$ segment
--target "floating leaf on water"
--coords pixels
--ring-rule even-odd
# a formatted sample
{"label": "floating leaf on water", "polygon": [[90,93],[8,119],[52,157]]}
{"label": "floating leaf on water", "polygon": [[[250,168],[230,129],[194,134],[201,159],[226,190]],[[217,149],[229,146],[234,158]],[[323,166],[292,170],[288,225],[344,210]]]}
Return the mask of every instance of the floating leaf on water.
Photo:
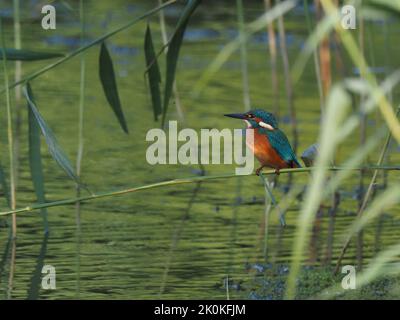
{"label": "floating leaf on water", "polygon": [[79,179],[75,173],[73,168],[68,158],[65,153],[60,146],[56,138],[51,129],[44,120],[37,108],[31,97],[27,88],[23,88],[24,95],[25,95],[29,106],[40,129],[44,137],[50,153],[53,158],[58,164],[66,173],[68,176],[78,184],[80,184]]}
{"label": "floating leaf on water", "polygon": [[147,73],[149,84],[150,90],[155,121],[158,121],[158,117],[162,112],[162,106],[160,90],[161,76],[157,59],[154,49],[152,37],[150,27],[148,23],[146,30],[144,47],[147,69]]}
{"label": "floating leaf on water", "polygon": [[168,108],[170,98],[172,94],[173,84],[175,80],[175,76],[178,58],[184,34],[188,23],[191,16],[197,7],[201,2],[201,0],[190,0],[183,11],[178,21],[176,28],[172,37],[169,42],[166,62],[167,66],[165,86],[164,94],[163,109],[163,114],[162,125],[164,125]]}
{"label": "floating leaf on water", "polygon": [[[33,112],[29,105],[28,101],[28,112],[29,134],[29,161],[32,181],[37,199],[38,203],[46,203],[45,195],[44,178],[42,164],[41,151],[40,128]],[[41,212],[43,217],[45,232],[48,233],[47,214],[47,209],[42,207]],[[27,93],[33,103],[35,104],[33,95],[31,87],[29,83],[27,85]]]}
{"label": "floating leaf on water", "polygon": [[108,50],[104,42],[102,42],[100,51],[99,64],[99,73],[104,92],[108,101],[118,120],[121,126],[125,133],[128,133],[128,130],[125,118],[122,109],[120,101],[116,82],[115,78],[115,74],[112,60]]}
{"label": "floating leaf on water", "polygon": [[[23,61],[33,61],[51,59],[66,56],[63,54],[59,53],[43,52],[21,49],[5,48],[6,59],[9,60],[16,61],[14,60]],[[4,56],[0,55],[0,60],[2,60]]]}

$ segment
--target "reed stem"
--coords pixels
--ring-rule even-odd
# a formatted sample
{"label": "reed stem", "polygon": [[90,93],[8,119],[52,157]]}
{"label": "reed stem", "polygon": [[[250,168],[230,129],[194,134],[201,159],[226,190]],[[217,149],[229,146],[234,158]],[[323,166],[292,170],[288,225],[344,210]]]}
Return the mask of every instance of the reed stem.
{"label": "reed stem", "polygon": [[[246,111],[251,109],[250,91],[249,86],[248,68],[247,61],[247,50],[246,41],[241,41],[240,42],[241,65],[242,77],[243,95],[243,99],[244,107]],[[243,0],[236,0],[237,10],[238,22],[239,32],[239,36],[244,40],[245,36],[245,26],[244,15]]]}
{"label": "reed stem", "polygon": [[[20,158],[20,140],[22,128],[21,129],[22,121],[22,114],[21,97],[22,95],[20,87],[15,87],[15,114],[16,112],[15,121],[15,140],[14,144],[15,156],[15,165],[16,179],[15,184],[18,185],[18,178]],[[13,17],[14,23],[14,47],[18,50],[22,48],[21,39],[21,34],[20,11],[20,0],[13,0],[13,7],[14,13]],[[15,61],[15,74],[14,76],[15,82],[20,81],[22,74],[22,61]]]}
{"label": "reed stem", "polygon": [[[173,94],[174,96],[176,109],[179,119],[184,123],[185,119],[183,108],[180,97],[176,80],[175,78],[173,85]],[[168,37],[166,25],[164,12],[161,9],[159,12],[159,17],[160,27],[163,44],[165,54],[167,54],[168,50]],[[160,6],[163,4],[163,0],[159,0],[158,2]]]}
{"label": "reed stem", "polygon": [[[11,210],[16,210],[16,200],[15,177],[14,147],[13,130],[10,94],[7,89],[6,94],[7,125],[8,149],[9,149],[10,177],[10,188],[11,206]],[[4,77],[4,83],[7,88],[9,84],[9,79],[7,65],[7,59],[5,51],[6,46],[5,45],[4,33],[3,24],[0,17],[0,32],[2,51],[2,57]],[[12,214],[12,238],[15,239],[17,232],[17,225],[16,214]]]}
{"label": "reed stem", "polygon": [[[5,216],[18,213],[28,212],[45,208],[68,205],[73,204],[77,202],[88,201],[122,195],[152,189],[169,186],[195,183],[203,181],[219,180],[224,179],[254,176],[255,173],[247,175],[237,175],[233,173],[232,174],[209,176],[200,176],[185,178],[175,179],[132,188],[115,191],[93,194],[86,196],[38,204],[34,204],[23,208],[8,211],[0,212],[0,216]],[[336,167],[326,167],[325,169],[330,171],[353,170],[351,171],[368,170],[381,170],[400,171],[400,166],[379,166],[357,167],[342,167],[338,166]],[[280,169],[280,174],[299,173],[307,173],[315,169],[317,167],[305,167],[301,168]],[[272,169],[273,170],[264,170],[262,174],[270,175],[274,175],[276,170]]]}
{"label": "reed stem", "polygon": [[[370,199],[373,192],[373,188],[375,184],[378,174],[378,170],[375,170],[372,177],[367,190],[364,197],[357,214],[357,218],[360,218],[365,210],[368,202]],[[376,166],[380,166],[385,158],[386,153],[393,135],[389,132],[387,136]],[[341,264],[343,258],[349,246],[351,241],[351,237],[348,237],[345,243],[342,248],[339,258],[338,258],[334,272],[334,274],[337,274]],[[400,107],[397,111],[397,116],[400,112]]]}
{"label": "reed stem", "polygon": [[[279,80],[278,76],[277,55],[277,51],[276,36],[275,32],[274,23],[270,22],[267,26],[268,38],[268,44],[270,56],[271,79],[274,98],[274,105],[275,115],[279,117]],[[271,10],[272,6],[271,0],[264,0],[265,6],[266,11]]]}
{"label": "reed stem", "polygon": [[[78,148],[77,153],[76,168],[77,176],[80,177],[81,173],[81,167],[83,154],[84,144],[83,130],[84,124],[84,118],[85,96],[85,73],[86,71],[85,56],[86,55],[82,54],[80,64],[80,94],[79,109],[78,132]],[[83,0],[80,0],[80,10],[81,32],[81,45],[84,46],[85,34],[85,26],[84,9],[84,5]],[[79,185],[77,188],[79,189]]]}

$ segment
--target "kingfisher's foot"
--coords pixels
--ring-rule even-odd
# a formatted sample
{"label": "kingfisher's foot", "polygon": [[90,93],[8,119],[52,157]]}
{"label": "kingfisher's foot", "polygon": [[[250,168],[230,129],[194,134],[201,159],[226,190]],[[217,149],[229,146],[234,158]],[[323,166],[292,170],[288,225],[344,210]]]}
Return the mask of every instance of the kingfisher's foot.
{"label": "kingfisher's foot", "polygon": [[278,167],[275,171],[275,173],[278,177],[280,174],[280,170]]}
{"label": "kingfisher's foot", "polygon": [[255,172],[258,177],[260,174],[260,173],[264,167],[265,166],[263,166],[259,167],[257,170],[256,168],[256,172]]}

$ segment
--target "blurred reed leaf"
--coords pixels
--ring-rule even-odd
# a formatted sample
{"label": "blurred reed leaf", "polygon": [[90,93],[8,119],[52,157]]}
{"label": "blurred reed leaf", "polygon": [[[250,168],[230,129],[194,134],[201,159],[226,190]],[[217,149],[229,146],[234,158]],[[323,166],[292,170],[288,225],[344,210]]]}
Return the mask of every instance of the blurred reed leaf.
{"label": "blurred reed leaf", "polygon": [[189,0],[180,17],[177,24],[175,31],[170,40],[168,45],[168,49],[166,61],[167,66],[166,75],[164,94],[163,108],[162,127],[164,124],[166,119],[166,115],[168,110],[169,101],[171,97],[175,78],[177,63],[182,42],[185,31],[190,18],[193,13],[198,6],[201,2],[201,0]]}
{"label": "blurred reed leaf", "polygon": [[[376,100],[372,93],[373,87],[365,79],[357,78],[348,78],[343,81],[343,83],[347,90],[353,94],[361,94],[367,96],[360,108],[360,112],[368,114],[374,110],[377,104]],[[384,95],[388,95],[400,82],[400,69],[397,69],[384,79],[380,84],[380,89]]]}
{"label": "blurred reed leaf", "polygon": [[112,60],[106,45],[104,42],[102,42],[100,51],[99,62],[99,73],[104,92],[108,101],[118,120],[124,132],[128,134],[128,130],[125,118],[122,109],[119,96],[116,82],[114,69]]}
{"label": "blurred reed leaf", "polygon": [[151,32],[150,26],[148,23],[146,30],[144,47],[145,53],[146,62],[147,70],[147,75],[149,83],[151,97],[154,116],[155,121],[157,121],[159,116],[162,112],[162,104],[160,91],[161,75],[157,59],[154,48]]}
{"label": "blurred reed leaf", "polygon": [[326,36],[333,30],[335,25],[339,22],[341,17],[338,11],[337,12],[324,16],[314,29],[307,39],[304,46],[296,59],[291,71],[291,76],[295,85],[300,79],[300,78],[304,71],[308,61],[311,56],[317,49],[319,45]]}
{"label": "blurred reed leaf", "polygon": [[384,18],[395,17],[400,18],[400,2],[392,0],[365,0],[361,2],[362,16],[366,18]]}
{"label": "blurred reed leaf", "polygon": [[[370,69],[365,57],[360,49],[351,33],[348,32],[337,22],[335,29],[339,36],[348,54],[352,61],[359,70],[361,77],[367,80],[372,88],[371,91],[377,103],[381,113],[390,130],[397,142],[400,142],[400,123],[397,118],[390,102],[384,95],[379,86],[376,78]],[[338,15],[338,7],[330,0],[321,0],[322,7],[328,16],[334,16]]]}
{"label": "blurred reed leaf", "polygon": [[[373,259],[367,266],[361,274],[357,274],[357,278],[356,283],[358,291],[364,286],[370,283],[374,280],[382,276],[395,275],[399,274],[400,271],[399,264],[394,262],[398,257],[400,253],[400,243],[397,243],[378,253]],[[329,288],[325,289],[314,298],[319,300],[323,299],[330,299],[334,297],[344,293],[346,290],[338,283]]]}
{"label": "blurred reed leaf", "polygon": [[298,215],[296,232],[293,244],[292,257],[292,261],[287,282],[286,298],[293,299],[296,293],[296,280],[300,269],[301,261],[305,249],[309,242],[310,233],[311,227],[320,204],[324,197],[322,191],[327,182],[327,167],[332,160],[337,146],[345,137],[343,134],[339,139],[337,134],[346,118],[351,100],[350,96],[343,86],[337,85],[332,88],[326,104],[326,114],[324,118],[321,127],[320,137],[318,142],[319,148],[319,152],[315,162],[315,170],[313,170],[306,193],[305,200],[302,205],[300,214]]}
{"label": "blurred reed leaf", "polygon": [[73,168],[68,158],[65,153],[60,146],[54,134],[51,129],[47,124],[39,112],[29,93],[29,91],[25,88],[23,88],[23,91],[28,103],[29,108],[30,108],[39,127],[44,137],[50,153],[53,158],[57,163],[65,172],[68,176],[78,184],[80,184],[79,179],[75,173]]}
{"label": "blurred reed leaf", "polygon": [[63,0],[61,1],[61,5],[69,11],[72,12],[74,12],[74,9],[67,1]]}
{"label": "blurred reed leaf", "polygon": [[[365,144],[356,149],[352,156],[341,165],[346,168],[355,168],[359,166],[372,151],[381,144],[385,134],[387,130],[385,126],[384,128],[377,129],[375,133],[369,137]],[[324,197],[327,197],[331,193],[338,189],[341,183],[345,180],[352,174],[352,170],[342,170],[336,172],[334,176],[332,176],[327,184],[324,189]],[[358,119],[357,126],[360,121],[360,117],[357,115],[353,115],[348,118]],[[353,122],[351,119],[347,119],[346,123]]]}
{"label": "blurred reed leaf", "polygon": [[[43,52],[27,50],[23,49],[5,48],[5,50],[6,60],[10,60],[15,61],[15,60],[22,61],[33,61],[51,59],[55,58],[64,57],[65,55],[61,53],[57,53]],[[4,59],[2,58],[4,57],[0,56],[0,60]]]}
{"label": "blurred reed leaf", "polygon": [[365,227],[369,223],[384,212],[386,210],[396,205],[400,202],[400,184],[397,183],[387,189],[369,205],[368,209],[366,209],[364,213],[360,218],[353,222],[349,229],[346,233],[346,237],[350,238]]}
{"label": "blurred reed leaf", "polygon": [[[40,128],[33,112],[28,101],[28,112],[29,134],[29,162],[32,181],[37,199],[38,203],[46,203],[45,195],[44,178],[42,164],[41,151]],[[41,213],[43,218],[45,233],[49,232],[48,231],[47,212],[47,208],[42,208]],[[31,87],[29,83],[27,85],[27,93],[33,103],[35,103]]]}

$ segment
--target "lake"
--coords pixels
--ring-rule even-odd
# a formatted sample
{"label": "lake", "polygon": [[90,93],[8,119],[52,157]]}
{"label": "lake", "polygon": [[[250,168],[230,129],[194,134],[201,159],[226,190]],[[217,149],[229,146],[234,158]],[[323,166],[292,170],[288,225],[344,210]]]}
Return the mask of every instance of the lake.
{"label": "lake", "polygon": [[[272,209],[265,236],[265,190],[258,176],[250,176],[159,188],[82,203],[80,208],[72,205],[48,208],[49,234],[45,236],[40,211],[17,214],[18,236],[14,244],[8,241],[8,219],[0,218],[0,295],[5,299],[225,299],[228,293],[231,299],[278,298],[279,294],[266,297],[255,293],[259,288],[258,276],[270,267],[283,274],[287,273],[301,198],[295,199],[286,212],[286,227],[280,227],[277,211]],[[99,45],[84,53],[86,64],[84,127],[84,147],[81,178],[93,193],[124,189],[179,178],[201,175],[201,167],[194,165],[151,165],[146,162],[147,131],[161,126],[154,119],[145,74],[144,38],[147,21],[143,20],[106,41],[114,63],[120,98],[129,129],[128,135],[123,132],[106,100],[98,77]],[[238,35],[237,11],[233,1],[204,1],[191,20],[185,35],[177,71],[178,108],[172,98],[167,119],[178,121],[179,128],[208,129],[243,128],[242,124],[222,115],[244,111],[241,56],[239,50],[233,55],[199,95],[195,97],[193,88],[205,69],[224,46]],[[80,58],[76,57],[31,81],[39,110],[74,165],[77,157],[80,84]],[[315,224],[311,243],[304,260],[309,267],[328,268],[334,266],[343,244],[343,234],[354,219],[363,193],[369,184],[371,172],[366,172],[361,180],[358,171],[339,189],[340,203],[333,215],[331,200],[326,201]],[[57,1],[57,30],[42,30],[41,25],[41,0],[21,2],[21,26],[22,48],[67,53],[80,47],[79,1]],[[279,57],[279,106],[272,86],[267,30],[252,35],[247,44],[248,85],[252,106],[277,113],[281,127],[291,142],[291,118],[286,97],[282,61]],[[86,0],[86,41],[92,40],[157,6],[158,1]],[[313,63],[311,59],[301,79],[293,89],[299,135],[298,155],[318,140],[320,124],[320,101]],[[399,65],[400,49],[398,45],[399,24],[391,21],[385,22],[366,23],[366,55],[378,78],[383,79]],[[343,264],[365,264],[379,250],[399,241],[400,206],[388,210],[373,224],[364,231],[362,257],[357,257],[355,240],[351,244]],[[25,100],[17,101],[12,93],[13,111],[19,104],[21,116],[19,164],[17,190],[17,208],[37,202],[29,170],[27,110]],[[47,201],[75,198],[76,186],[55,163],[42,140],[42,151]],[[308,34],[303,8],[300,4],[285,17],[286,43],[291,67],[303,47]],[[290,176],[281,174],[273,191],[277,201],[285,199],[290,188],[305,188],[309,178],[307,172]],[[1,97],[0,130],[1,162],[8,173],[7,124],[4,93]],[[13,46],[12,0],[0,4],[7,46]],[[40,285],[42,265],[53,265],[56,271],[56,290],[43,290]],[[340,164],[361,142],[357,132],[339,148],[335,161]],[[251,22],[265,11],[263,1],[245,1],[245,22]],[[165,10],[168,34],[172,33],[183,6],[175,5]],[[333,80],[341,79],[341,72],[356,78],[357,72],[344,54],[344,70],[339,69],[333,56]],[[233,174],[236,165],[204,165],[206,175]],[[149,19],[157,51],[162,45],[158,14]],[[22,74],[27,75],[54,61],[22,62]],[[367,134],[373,133],[383,121],[377,110],[367,120]],[[397,172],[389,172],[387,176],[379,175],[378,186],[399,180]],[[398,146],[392,143],[388,164],[398,164],[400,159]],[[1,211],[8,211],[7,203],[3,195],[0,200]],[[161,71],[165,76],[165,58],[162,54],[159,59]],[[375,164],[380,154],[378,150],[366,163]],[[8,62],[13,82],[14,62]],[[394,94],[394,102],[399,96],[398,89]]]}

